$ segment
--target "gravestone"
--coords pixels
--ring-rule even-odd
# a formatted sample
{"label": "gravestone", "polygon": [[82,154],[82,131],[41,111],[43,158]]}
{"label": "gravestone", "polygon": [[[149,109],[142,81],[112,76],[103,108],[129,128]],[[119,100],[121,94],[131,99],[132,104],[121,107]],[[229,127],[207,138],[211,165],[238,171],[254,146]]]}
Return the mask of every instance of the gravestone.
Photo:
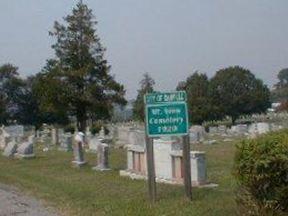
{"label": "gravestone", "polygon": [[88,141],[88,146],[90,151],[93,152],[97,152],[98,146],[99,145],[101,144],[101,140],[96,136],[95,135],[91,135],[91,136]]}
{"label": "gravestone", "polygon": [[73,138],[71,133],[64,133],[66,134],[62,134],[60,142],[60,145],[58,149],[64,151],[68,152],[73,150],[72,147]]}
{"label": "gravestone", "polygon": [[218,132],[218,127],[214,126],[210,126],[209,129],[209,134],[217,134]]}
{"label": "gravestone", "polygon": [[190,127],[189,132],[190,141],[193,143],[194,142],[202,142],[204,140],[205,132],[206,134],[205,129],[204,127],[199,125],[195,125],[195,126]]}
{"label": "gravestone", "polygon": [[130,127],[124,126],[119,126],[121,127],[117,127],[117,136],[115,144],[116,147],[121,148],[125,147],[129,144],[129,140],[128,139]]}
{"label": "gravestone", "polygon": [[[183,160],[182,143],[181,139],[174,137],[163,137],[154,140],[154,152],[155,168],[156,180],[160,182],[176,184],[183,184]],[[134,179],[139,179],[147,177],[146,156],[146,152],[145,148],[139,145],[130,145],[127,150],[127,169],[119,171],[121,176],[128,176]],[[191,151],[190,153],[191,175],[191,181],[192,185],[197,186],[207,185],[206,165],[205,152]]]}
{"label": "gravestone", "polygon": [[43,128],[44,128],[41,134],[41,141],[44,145],[46,149],[49,149],[51,144],[52,144],[51,134],[50,130],[46,124],[43,124]]}
{"label": "gravestone", "polygon": [[102,125],[100,132],[99,130],[99,134],[98,138],[100,139],[104,139],[105,137],[105,131],[103,126]]}
{"label": "gravestone", "polygon": [[260,122],[258,123],[257,124],[257,130],[258,134],[264,134],[270,132],[270,127],[269,123],[264,122]]}
{"label": "gravestone", "polygon": [[51,141],[52,145],[58,145],[59,143],[58,129],[56,128],[52,128],[51,131]]}
{"label": "gravestone", "polygon": [[219,135],[225,136],[227,131],[227,127],[224,125],[219,125],[218,128],[218,132],[221,134]]}
{"label": "gravestone", "polygon": [[146,143],[145,138],[145,131],[141,130],[131,129],[128,134],[128,143],[131,145],[138,145],[144,147]]}
{"label": "gravestone", "polygon": [[73,147],[74,159],[72,162],[75,166],[80,167],[86,164],[86,161],[84,159],[84,153],[83,149],[84,141],[84,133],[82,132],[78,132],[75,136],[74,143]]}
{"label": "gravestone", "polygon": [[12,137],[23,137],[24,135],[24,126],[22,125],[10,125],[12,126],[5,127],[5,131]]}
{"label": "gravestone", "polygon": [[11,137],[6,131],[3,125],[0,129],[0,149],[4,149],[9,142],[11,141]]}
{"label": "gravestone", "polygon": [[205,152],[197,151],[191,151],[190,154],[191,166],[191,170],[192,176],[191,174],[192,180],[191,178],[192,184],[192,185],[196,186],[197,185],[203,185],[207,183],[206,165]]}
{"label": "gravestone", "polygon": [[102,171],[110,170],[109,165],[109,146],[107,144],[103,143],[102,142],[99,146],[98,144],[97,153],[97,166],[92,168],[93,170],[97,170]]}
{"label": "gravestone", "polygon": [[243,135],[247,133],[248,133],[248,125],[246,124],[237,124],[239,125],[235,125],[231,127],[231,132],[234,134],[239,135]]}
{"label": "gravestone", "polygon": [[33,141],[34,137],[30,136],[32,137],[29,137],[28,142],[25,142],[19,145],[19,147],[17,149],[17,153],[14,155],[17,156],[19,158],[31,158],[35,157],[34,150],[34,146],[32,145],[34,145]]}
{"label": "gravestone", "polygon": [[3,154],[4,156],[9,157],[13,157],[14,155],[17,151],[17,144],[14,139],[13,141],[9,142],[5,148]]}

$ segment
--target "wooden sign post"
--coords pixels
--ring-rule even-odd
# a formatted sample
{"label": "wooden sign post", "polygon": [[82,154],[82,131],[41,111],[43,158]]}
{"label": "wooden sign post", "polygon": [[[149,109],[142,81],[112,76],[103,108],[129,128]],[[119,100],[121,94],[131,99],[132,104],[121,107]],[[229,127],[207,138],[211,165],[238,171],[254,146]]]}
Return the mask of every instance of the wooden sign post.
{"label": "wooden sign post", "polygon": [[190,156],[190,146],[189,135],[185,135],[184,137],[183,135],[183,157],[184,175],[184,181],[185,191],[186,195],[189,200],[192,200],[192,192],[191,177],[191,173]]}
{"label": "wooden sign post", "polygon": [[156,177],[155,173],[154,160],[153,139],[154,137],[169,136],[183,136],[183,153],[184,177],[185,192],[187,197],[191,200],[192,198],[191,172],[190,161],[189,125],[188,121],[187,102],[186,104],[187,99],[186,92],[182,91],[176,91],[178,92],[164,93],[156,93],[146,94],[144,98],[145,110],[145,118],[146,144],[147,166],[148,184],[150,201],[154,203],[156,200]]}
{"label": "wooden sign post", "polygon": [[154,157],[153,138],[149,138],[146,134],[146,144],[147,162],[147,166],[148,182],[149,198],[152,203],[154,203],[156,200],[156,178],[155,174]]}

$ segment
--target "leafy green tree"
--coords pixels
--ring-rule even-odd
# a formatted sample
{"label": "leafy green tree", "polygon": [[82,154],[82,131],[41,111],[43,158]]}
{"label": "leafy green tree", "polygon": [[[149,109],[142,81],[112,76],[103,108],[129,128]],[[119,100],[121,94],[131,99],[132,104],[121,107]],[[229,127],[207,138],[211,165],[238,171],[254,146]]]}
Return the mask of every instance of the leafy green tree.
{"label": "leafy green tree", "polygon": [[203,74],[196,72],[189,76],[184,82],[180,82],[177,87],[177,90],[185,90],[187,94],[188,102],[187,100],[188,106],[189,119],[191,123],[200,124],[204,123],[202,122],[204,121],[210,120],[214,117],[213,116],[211,111],[212,107],[208,93],[209,87],[209,83],[208,76],[207,78],[206,74]]}
{"label": "leafy green tree", "polygon": [[211,80],[210,85],[210,95],[212,104],[218,109],[215,111],[218,118],[226,116],[230,116],[232,119],[233,124],[239,116],[243,114],[248,114],[265,112],[270,106],[270,94],[269,90],[267,86],[263,84],[262,80],[256,78],[249,70],[242,68],[238,66],[234,66],[219,70],[216,74]]}
{"label": "leafy green tree", "polygon": [[72,11],[72,14],[65,17],[64,20],[65,24],[61,24],[56,21],[53,30],[49,33],[57,40],[52,47],[55,51],[56,58],[48,61],[46,66],[42,72],[42,83],[46,83],[40,89],[42,107],[46,107],[49,110],[59,110],[64,109],[71,116],[76,116],[78,129],[82,131],[85,129],[87,118],[100,119],[106,119],[111,116],[113,104],[126,104],[124,97],[125,91],[123,86],[116,82],[114,77],[109,73],[110,67],[104,57],[105,48],[100,44],[100,39],[96,33],[95,27],[97,23],[91,9],[80,1]]}
{"label": "leafy green tree", "polygon": [[279,80],[280,81],[276,84],[280,87],[286,86],[287,88],[288,82],[288,68],[287,68],[280,70],[277,76]]}
{"label": "leafy green tree", "polygon": [[40,103],[40,99],[38,93],[38,87],[43,84],[39,80],[40,74],[35,76],[31,76],[24,80],[23,81],[22,89],[21,93],[17,98],[14,103],[17,105],[17,109],[13,117],[20,123],[26,125],[34,125],[38,129],[43,123],[52,124],[59,124],[63,125],[68,123],[68,116],[65,110],[56,110],[58,111],[52,110],[48,111],[44,109],[41,111]]}
{"label": "leafy green tree", "polygon": [[288,102],[288,68],[287,68],[280,70],[277,76],[279,80],[275,86],[275,88],[271,93],[271,97],[273,101],[278,102],[280,102],[278,101],[285,103],[287,100]]}
{"label": "leafy green tree", "polygon": [[19,69],[11,64],[5,64],[0,67],[0,124],[7,124],[8,120],[12,120],[14,111],[16,108],[15,103],[14,103],[21,90],[20,87],[22,84],[22,82],[17,71]]}
{"label": "leafy green tree", "polygon": [[155,82],[152,78],[148,73],[144,73],[143,78],[140,82],[140,89],[138,90],[138,94],[136,99],[133,104],[133,117],[135,120],[144,121],[145,116],[144,107],[144,96],[146,93],[150,93],[154,91],[154,88]]}

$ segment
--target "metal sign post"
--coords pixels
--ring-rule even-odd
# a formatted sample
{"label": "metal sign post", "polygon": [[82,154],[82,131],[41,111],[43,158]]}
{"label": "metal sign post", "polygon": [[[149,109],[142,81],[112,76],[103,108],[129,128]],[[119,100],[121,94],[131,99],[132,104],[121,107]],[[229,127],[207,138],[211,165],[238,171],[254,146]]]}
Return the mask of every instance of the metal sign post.
{"label": "metal sign post", "polygon": [[162,93],[156,93],[146,94],[144,98],[145,108],[146,151],[147,155],[147,172],[148,178],[149,196],[151,202],[155,202],[156,198],[156,189],[154,160],[153,141],[153,137],[170,136],[183,136],[183,153],[184,177],[185,192],[187,197],[191,200],[192,196],[191,176],[190,159],[189,128],[187,108],[187,104],[186,103],[187,99],[186,92],[182,91],[176,91],[178,92]]}

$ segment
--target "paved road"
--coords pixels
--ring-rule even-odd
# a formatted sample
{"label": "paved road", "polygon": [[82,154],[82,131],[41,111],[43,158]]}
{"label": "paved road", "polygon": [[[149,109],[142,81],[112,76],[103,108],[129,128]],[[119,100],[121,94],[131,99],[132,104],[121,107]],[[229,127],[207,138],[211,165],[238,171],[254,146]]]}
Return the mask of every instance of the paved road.
{"label": "paved road", "polygon": [[55,212],[54,210],[50,209],[49,210],[45,207],[38,201],[34,198],[26,196],[22,194],[18,191],[12,187],[0,184],[0,216],[57,216],[56,214],[51,212]]}

